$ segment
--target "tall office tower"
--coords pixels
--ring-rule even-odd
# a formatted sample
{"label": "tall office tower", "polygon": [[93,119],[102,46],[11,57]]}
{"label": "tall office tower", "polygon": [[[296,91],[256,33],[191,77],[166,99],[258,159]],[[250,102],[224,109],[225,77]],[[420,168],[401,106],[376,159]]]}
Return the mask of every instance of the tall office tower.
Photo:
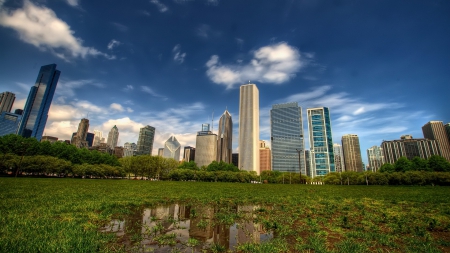
{"label": "tall office tower", "polygon": [[88,147],[88,143],[86,140],[89,127],[89,120],[85,118],[84,118],[80,121],[78,129],[75,136],[72,139],[72,145],[75,145],[77,148]]}
{"label": "tall office tower", "polygon": [[231,114],[226,110],[220,118],[219,123],[217,145],[217,156],[216,160],[219,161],[223,161],[227,163],[231,163],[232,161],[232,127],[233,127]]}
{"label": "tall office tower", "polygon": [[88,147],[92,147],[93,145],[94,137],[95,137],[94,133],[92,133],[88,132],[86,136],[86,140]]}
{"label": "tall office tower", "polygon": [[308,125],[310,144],[310,158],[311,160],[310,165],[311,173],[311,177],[321,176],[325,175],[330,172],[335,172],[333,145],[330,115],[328,107],[321,107],[317,108],[308,108],[307,111],[308,121]]}
{"label": "tall office tower", "polygon": [[378,146],[372,146],[371,148],[367,149],[367,154],[369,163],[369,167],[371,171],[376,172],[378,171],[385,162],[385,161],[382,148]]}
{"label": "tall office tower", "polygon": [[305,150],[305,163],[306,175],[309,177],[311,177],[310,160],[310,150]]}
{"label": "tall office tower", "polygon": [[195,149],[194,147],[186,146],[185,148],[184,146],[184,151],[183,160],[186,162],[194,161],[195,159]]}
{"label": "tall office tower", "polygon": [[4,111],[5,112],[1,112],[0,117],[0,136],[2,136],[10,134],[16,134],[22,117],[21,115],[16,114]]}
{"label": "tall office tower", "polygon": [[155,128],[151,126],[148,125],[140,129],[139,138],[137,144],[137,154],[140,155],[151,155],[152,153],[154,140],[155,134]]}
{"label": "tall office tower", "polygon": [[450,143],[450,123],[445,124],[444,126],[446,130],[446,132]]}
{"label": "tall office tower", "polygon": [[449,138],[445,129],[444,125],[442,121],[430,121],[423,126],[422,129],[424,137],[425,138],[438,141],[437,142],[441,153],[441,156],[450,161],[450,145]]}
{"label": "tall office tower", "polygon": [[124,155],[122,156],[127,157],[135,156],[134,155],[137,149],[137,145],[135,143],[131,143],[127,142],[124,145]]}
{"label": "tall office tower", "polygon": [[158,156],[159,156],[163,157],[164,155],[164,148],[159,148],[158,151]]}
{"label": "tall office tower", "polygon": [[180,144],[175,137],[176,136],[172,136],[165,142],[164,146],[164,150],[163,157],[168,158],[172,158],[176,160],[177,161],[179,161],[180,155],[180,150],[181,146]]}
{"label": "tall office tower", "polygon": [[255,171],[258,175],[260,174],[259,153],[259,91],[255,84],[245,84],[240,87],[239,121],[239,170]]}
{"label": "tall office tower", "polygon": [[360,148],[359,137],[355,134],[345,134],[347,135],[343,135],[341,141],[342,141],[343,155],[346,171],[350,171],[361,172],[363,171],[363,168]]}
{"label": "tall office tower", "polygon": [[12,107],[15,100],[15,94],[11,92],[3,92],[1,93],[0,94],[0,113],[3,112],[11,112]]}
{"label": "tall office tower", "polygon": [[217,154],[217,135],[212,133],[209,129],[209,123],[207,128],[204,126],[207,124],[202,124],[202,131],[198,131],[196,138],[195,161],[198,167],[207,166],[212,162],[216,160]]}
{"label": "tall office tower", "polygon": [[[306,173],[305,165],[304,146],[303,119],[302,114],[302,108],[298,106],[297,102],[290,103],[273,105],[270,111],[271,137],[272,159],[272,170],[284,172],[293,172],[300,173],[299,166],[303,175],[307,174]],[[300,165],[299,162],[299,152],[300,154]]]}
{"label": "tall office tower", "polygon": [[260,154],[260,172],[265,171],[270,171],[272,170],[272,166],[271,151],[269,147],[267,147],[265,141],[261,140],[260,141],[260,150],[259,148]]}
{"label": "tall office tower", "polygon": [[440,155],[439,145],[436,140],[422,139],[413,139],[412,136],[407,136],[408,138],[403,137],[399,140],[387,141],[383,141],[381,145],[384,157],[386,163],[394,163],[401,157],[405,157],[411,160],[412,159],[417,156],[424,159],[427,159],[433,155]]}
{"label": "tall office tower", "polygon": [[18,130],[18,134],[24,137],[33,137],[40,141],[44,131],[48,116],[49,109],[51,104],[60,75],[60,71],[56,69],[56,64],[52,64],[48,65],[42,66],[39,73],[35,84],[31,89],[26,102],[20,125]]}
{"label": "tall office tower", "polygon": [[119,132],[117,126],[116,128],[116,124],[110,131],[108,135],[107,144],[108,147],[112,149],[117,146],[119,136]]}
{"label": "tall office tower", "polygon": [[344,160],[342,148],[341,144],[335,143],[333,145],[334,158],[335,164],[335,168],[336,172],[341,172],[345,171]]}
{"label": "tall office tower", "polygon": [[99,130],[94,130],[94,137],[93,146],[99,146],[102,141],[103,137],[103,132]]}

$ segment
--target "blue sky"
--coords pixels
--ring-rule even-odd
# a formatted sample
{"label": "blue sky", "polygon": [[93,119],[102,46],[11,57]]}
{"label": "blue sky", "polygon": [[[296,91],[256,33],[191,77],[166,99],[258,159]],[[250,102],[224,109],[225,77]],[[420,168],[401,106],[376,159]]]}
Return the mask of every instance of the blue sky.
{"label": "blue sky", "polygon": [[417,138],[423,137],[421,127],[431,119],[450,123],[450,49],[450,2],[445,0],[414,1],[306,0],[253,1],[215,0],[140,0],[130,1],[44,0],[0,0],[0,91],[13,91],[17,96],[14,108],[23,108],[29,89],[33,85],[41,65],[56,63],[62,72],[50,111],[45,133],[66,140],[76,131],[81,118],[89,116],[90,130],[99,129],[106,135],[113,125],[117,125],[120,133],[119,143],[136,142],[140,126],[151,125],[157,129],[153,154],[171,135],[175,135],[182,145],[195,146],[195,136],[202,123],[210,123],[213,111],[215,127],[221,114],[227,107],[232,115],[234,124],[234,150],[238,150],[238,136],[239,86],[250,80],[258,86],[260,93],[260,139],[270,140],[269,109],[275,103],[298,102],[306,116],[306,108],[324,106],[330,107],[334,143],[339,143],[343,134],[353,133],[360,137],[363,162],[367,163],[366,149],[385,140],[397,139],[404,134],[410,134]]}

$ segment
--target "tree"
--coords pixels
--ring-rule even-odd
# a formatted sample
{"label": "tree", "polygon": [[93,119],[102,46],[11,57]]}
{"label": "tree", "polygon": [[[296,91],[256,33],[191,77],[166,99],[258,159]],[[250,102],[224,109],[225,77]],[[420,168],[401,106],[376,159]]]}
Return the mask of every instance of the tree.
{"label": "tree", "polygon": [[181,163],[178,167],[180,169],[186,169],[195,170],[199,170],[199,168],[195,162],[193,161],[191,161],[187,162],[185,161]]}
{"label": "tree", "polygon": [[450,170],[450,163],[443,157],[435,155],[433,155],[428,159],[428,163],[430,168],[432,171],[445,172],[449,172]]}
{"label": "tree", "polygon": [[395,172],[395,168],[394,165],[393,165],[389,163],[386,163],[384,164],[380,167],[379,172],[383,173],[385,172],[390,173]]}
{"label": "tree", "polygon": [[415,156],[411,161],[412,163],[412,170],[419,171],[429,171],[430,169],[428,164],[428,160]]}
{"label": "tree", "polygon": [[409,171],[413,169],[413,164],[410,160],[405,157],[401,157],[395,162],[394,167],[396,172],[402,172]]}

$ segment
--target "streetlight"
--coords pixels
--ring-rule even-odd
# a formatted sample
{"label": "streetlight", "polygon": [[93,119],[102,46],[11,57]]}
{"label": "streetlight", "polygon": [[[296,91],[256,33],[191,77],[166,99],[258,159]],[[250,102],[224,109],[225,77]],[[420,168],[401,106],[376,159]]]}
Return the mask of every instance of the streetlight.
{"label": "streetlight", "polygon": [[298,154],[299,165],[300,179],[300,184],[302,183],[302,179],[301,168],[301,159],[300,161],[301,157],[300,154],[301,150],[296,149],[296,150]]}

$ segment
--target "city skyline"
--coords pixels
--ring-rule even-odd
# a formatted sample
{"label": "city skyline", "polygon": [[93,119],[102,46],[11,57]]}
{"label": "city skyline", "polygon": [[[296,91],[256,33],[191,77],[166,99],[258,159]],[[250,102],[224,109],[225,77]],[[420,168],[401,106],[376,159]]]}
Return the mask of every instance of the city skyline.
{"label": "city skyline", "polygon": [[[140,2],[130,5],[117,1],[111,1],[111,9],[106,10],[98,3],[87,1],[1,1],[0,22],[1,47],[5,49],[0,60],[0,92],[9,91],[17,94],[13,109],[23,109],[30,88],[33,84],[40,66],[54,62],[62,72],[49,113],[49,118],[44,132],[48,135],[68,140],[76,129],[81,118],[89,118],[91,128],[107,133],[116,124],[120,130],[119,146],[127,142],[137,142],[140,128],[149,125],[156,127],[153,155],[171,135],[175,135],[182,146],[194,146],[199,124],[212,121],[214,126],[218,126],[218,117],[211,118],[212,111],[221,111],[226,107],[233,116],[233,152],[238,152],[238,125],[239,85],[252,81],[260,89],[260,138],[270,145],[270,128],[269,111],[273,104],[296,102],[304,109],[324,106],[330,108],[334,142],[347,133],[359,134],[362,151],[388,140],[398,139],[399,135],[410,134],[416,138],[423,138],[421,128],[425,123],[434,120],[450,123],[450,117],[446,111],[450,104],[445,95],[449,93],[450,75],[446,66],[450,66],[450,54],[446,48],[450,42],[448,25],[450,2],[410,2],[406,9],[402,1],[353,2],[345,1],[330,3],[323,1],[306,2],[300,1],[247,1],[243,3],[228,1],[172,1]],[[61,30],[51,30],[45,21],[61,25]],[[236,9],[245,13],[239,20],[233,16]],[[309,141],[305,134],[305,146],[309,149]],[[367,165],[366,152],[362,152],[363,160]],[[29,30],[30,27],[48,28]]]}

